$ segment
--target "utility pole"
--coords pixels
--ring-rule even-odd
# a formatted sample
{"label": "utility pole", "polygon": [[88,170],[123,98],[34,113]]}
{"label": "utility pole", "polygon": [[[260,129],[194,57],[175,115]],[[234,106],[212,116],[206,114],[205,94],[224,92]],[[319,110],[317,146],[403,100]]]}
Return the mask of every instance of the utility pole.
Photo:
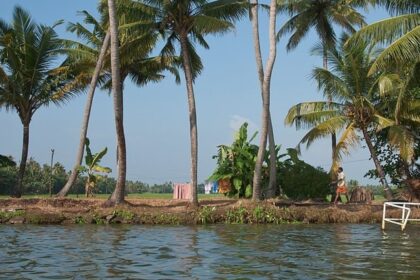
{"label": "utility pole", "polygon": [[52,193],[53,177],[53,163],[54,153],[54,149],[51,149],[51,161],[50,165],[51,169],[50,176],[50,180],[49,193],[50,197],[52,197]]}

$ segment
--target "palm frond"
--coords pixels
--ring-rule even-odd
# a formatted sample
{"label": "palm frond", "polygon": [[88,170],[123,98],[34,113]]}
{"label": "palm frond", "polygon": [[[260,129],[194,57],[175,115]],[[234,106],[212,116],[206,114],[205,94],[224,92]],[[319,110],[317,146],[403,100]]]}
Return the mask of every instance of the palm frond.
{"label": "palm frond", "polygon": [[337,116],[329,119],[323,122],[318,124],[313,128],[303,137],[299,143],[300,144],[306,143],[306,147],[309,148],[309,147],[315,140],[323,138],[328,137],[333,133],[342,129],[346,126],[347,120],[345,116]]}
{"label": "palm frond", "polygon": [[409,63],[416,59],[420,62],[420,20],[419,25],[396,40],[385,49],[377,58],[369,71],[369,76],[381,69],[383,69],[392,62],[405,63]]}
{"label": "palm frond", "polygon": [[350,153],[351,148],[356,148],[359,144],[359,138],[356,132],[356,128],[354,125],[354,123],[350,123],[344,130],[341,135],[340,138],[337,143],[336,148],[333,155],[333,160],[334,162],[338,162],[342,160],[344,154],[345,155],[349,155]]}
{"label": "palm frond", "polygon": [[337,103],[330,103],[321,101],[319,102],[308,102],[300,103],[290,108],[284,122],[287,125],[291,125],[295,124],[297,129],[314,127],[316,125],[332,117],[334,117],[340,114],[341,105]]}
{"label": "palm frond", "polygon": [[318,90],[323,92],[324,96],[331,96],[338,100],[343,101],[348,100],[351,96],[351,92],[349,92],[348,86],[346,82],[332,72],[328,70],[321,68],[315,68],[312,72],[311,78],[316,80],[318,84]]}
{"label": "palm frond", "polygon": [[388,137],[390,144],[394,145],[394,146],[398,147],[401,156],[406,162],[411,163],[413,159],[414,153],[414,149],[416,141],[415,137],[411,131],[404,126],[400,125],[394,125],[389,128]]}

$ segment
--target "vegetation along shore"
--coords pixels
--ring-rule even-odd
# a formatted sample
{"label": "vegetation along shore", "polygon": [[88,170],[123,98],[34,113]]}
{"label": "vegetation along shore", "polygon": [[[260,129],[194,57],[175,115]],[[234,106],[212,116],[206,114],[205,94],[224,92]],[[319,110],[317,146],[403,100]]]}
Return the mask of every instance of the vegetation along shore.
{"label": "vegetation along shore", "polygon": [[[335,205],[310,201],[298,203],[286,200],[268,200],[260,202],[255,202],[247,200],[227,199],[220,198],[200,200],[200,207],[196,208],[186,200],[158,199],[127,199],[127,203],[114,208],[103,207],[104,199],[83,199],[61,198],[53,199],[45,198],[29,198],[25,199],[0,199],[0,224],[7,224],[150,224],[191,225],[221,223],[234,224],[277,224],[300,223],[377,223],[381,221],[382,215],[382,203],[362,204],[343,204]],[[420,218],[420,209],[413,209],[412,217]],[[392,211],[387,215],[400,218],[401,213],[397,211]]]}

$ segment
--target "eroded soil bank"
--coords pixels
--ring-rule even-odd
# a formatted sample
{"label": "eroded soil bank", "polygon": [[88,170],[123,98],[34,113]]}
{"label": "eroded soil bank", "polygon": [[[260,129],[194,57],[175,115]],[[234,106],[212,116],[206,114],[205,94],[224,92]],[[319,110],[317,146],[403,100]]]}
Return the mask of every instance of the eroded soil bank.
{"label": "eroded soil bank", "polygon": [[[200,201],[200,207],[196,208],[191,206],[187,201],[159,199],[129,199],[127,204],[111,208],[102,206],[104,200],[100,199],[35,199],[0,199],[0,224],[110,224],[116,223],[135,224],[182,224],[186,225],[197,224],[222,223],[274,223],[278,224],[285,223],[379,223],[382,218],[382,204],[345,204],[336,206],[326,203],[298,203],[286,201],[274,200],[259,202],[258,203],[246,200],[217,199]],[[414,207],[411,214],[413,218],[420,218],[420,209]],[[393,210],[386,215],[396,217],[401,217],[401,211]]]}

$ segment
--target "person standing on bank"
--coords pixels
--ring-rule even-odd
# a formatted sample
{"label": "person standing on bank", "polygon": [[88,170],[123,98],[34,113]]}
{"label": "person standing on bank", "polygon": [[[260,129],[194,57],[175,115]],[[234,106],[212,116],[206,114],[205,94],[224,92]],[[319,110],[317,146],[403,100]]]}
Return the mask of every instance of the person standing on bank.
{"label": "person standing on bank", "polygon": [[342,167],[340,167],[338,168],[337,181],[337,185],[336,194],[334,202],[334,204],[337,204],[338,197],[342,194],[344,194],[347,200],[347,204],[349,201],[348,192],[347,187],[345,181],[345,175]]}

